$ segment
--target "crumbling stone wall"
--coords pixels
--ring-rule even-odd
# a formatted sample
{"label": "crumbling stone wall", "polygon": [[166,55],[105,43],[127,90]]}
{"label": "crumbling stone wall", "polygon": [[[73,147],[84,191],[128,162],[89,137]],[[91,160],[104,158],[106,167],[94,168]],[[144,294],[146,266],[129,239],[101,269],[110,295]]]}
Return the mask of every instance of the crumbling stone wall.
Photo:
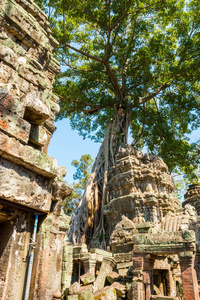
{"label": "crumbling stone wall", "polygon": [[29,245],[32,234],[35,215],[39,213],[39,224],[35,248],[30,295],[28,299],[52,299],[53,295],[57,289],[57,296],[61,287],[62,263],[63,246],[64,240],[70,219],[62,212],[62,202],[72,189],[62,180],[66,172],[63,168],[59,168],[55,159],[47,155],[48,146],[52,135],[55,130],[54,122],[55,114],[59,111],[58,98],[52,91],[52,86],[55,76],[60,70],[59,62],[55,60],[52,54],[53,49],[59,44],[52,36],[47,17],[32,0],[1,0],[0,5],[0,236],[1,240],[0,253],[0,298],[14,300],[23,299],[26,282],[29,259]]}
{"label": "crumbling stone wall", "polygon": [[[102,251],[101,264],[98,257],[93,254],[98,253],[99,249],[92,249],[86,250],[86,245],[74,246],[73,258],[74,268],[71,287],[65,288],[66,299],[110,299],[117,300],[122,299],[133,300],[163,300],[167,299],[174,300],[199,300],[198,280],[199,276],[199,217],[195,208],[200,200],[197,196],[199,189],[195,187],[195,193],[187,192],[186,200],[183,204],[184,208],[181,208],[180,201],[173,195],[174,184],[166,165],[159,157],[143,155],[141,151],[134,150],[129,145],[120,150],[116,157],[116,162],[109,174],[108,182],[106,186],[107,202],[103,208],[105,219],[105,233],[108,244],[107,251]],[[83,264],[86,268],[80,268]]]}
{"label": "crumbling stone wall", "polygon": [[136,223],[152,222],[158,224],[161,220],[169,211],[173,212],[179,208],[180,208],[180,201],[173,195],[174,185],[172,178],[168,173],[168,168],[162,159],[155,156],[143,155],[141,151],[138,151],[128,146],[126,148],[122,148],[116,157],[116,164],[112,167],[106,189],[108,197],[108,202],[104,207],[104,214],[108,220],[109,236],[111,235],[114,229],[115,225],[121,221],[121,215],[125,215]]}

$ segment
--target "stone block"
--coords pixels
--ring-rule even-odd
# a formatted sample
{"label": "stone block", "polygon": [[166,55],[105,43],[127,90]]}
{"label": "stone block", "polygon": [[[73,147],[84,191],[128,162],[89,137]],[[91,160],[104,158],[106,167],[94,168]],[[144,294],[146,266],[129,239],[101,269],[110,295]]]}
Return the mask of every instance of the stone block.
{"label": "stone block", "polygon": [[60,215],[59,222],[59,231],[61,231],[65,232],[69,229],[71,220],[71,217],[64,214],[61,216]]}
{"label": "stone block", "polygon": [[111,286],[108,286],[98,291],[94,294],[93,295],[93,300],[117,300],[117,295],[116,290],[115,288]]}
{"label": "stone block", "polygon": [[33,67],[29,64],[23,65],[25,64],[21,64],[18,71],[19,75],[26,80],[36,86],[38,86],[45,89],[46,88],[49,86],[45,76],[44,75],[44,74]]}
{"label": "stone block", "polygon": [[18,56],[24,56],[26,55],[26,51],[23,47],[16,43],[10,38],[3,36],[0,35],[0,39],[2,39],[1,44],[2,42],[2,45],[6,46],[13,50],[14,53]]}
{"label": "stone block", "polygon": [[46,25],[47,15],[42,11],[40,9],[37,5],[37,4],[31,1],[32,2],[25,0],[18,0],[16,1],[21,3],[19,4],[28,12],[36,18],[38,22],[43,22],[41,23]]}
{"label": "stone block", "polygon": [[121,277],[118,273],[114,272],[112,272],[108,274],[107,277],[106,277],[110,284],[111,284],[116,281],[118,281],[122,278]]}
{"label": "stone block", "polygon": [[126,294],[126,286],[121,284],[117,282],[114,282],[111,286],[115,288],[118,296],[122,298],[125,298]]}
{"label": "stone block", "polygon": [[24,79],[19,76],[18,75],[16,82],[18,86],[18,87],[22,92],[28,94],[26,93],[30,92],[30,83]]}
{"label": "stone block", "polygon": [[77,294],[80,289],[81,286],[80,285],[78,282],[74,282],[70,287],[69,289],[69,293],[70,295]]}
{"label": "stone block", "polygon": [[29,140],[33,143],[41,147],[45,145],[47,141],[48,137],[46,131],[46,129],[41,126],[36,125],[32,124],[31,126]]}
{"label": "stone block", "polygon": [[60,63],[53,57],[52,57],[48,65],[48,70],[49,70],[55,74],[59,74],[60,70]]}
{"label": "stone block", "polygon": [[7,85],[1,84],[0,91],[0,111],[3,116],[8,115],[14,116],[15,115],[22,117],[24,116],[24,107],[21,102],[19,98],[20,97],[14,97],[11,95],[9,93],[12,88],[18,89],[18,87],[14,84]]}
{"label": "stone block", "polygon": [[78,299],[81,300],[92,300],[93,298],[93,286],[91,285],[87,285],[89,286],[81,286],[78,292],[77,293]]}
{"label": "stone block", "polygon": [[125,262],[117,263],[117,269],[122,269],[131,267],[133,263],[132,261],[128,262]]}
{"label": "stone block", "polygon": [[87,285],[94,282],[95,280],[95,278],[91,273],[87,272],[87,273],[81,276],[80,277],[81,282],[85,285]]}
{"label": "stone block", "polygon": [[73,254],[73,247],[71,243],[66,242],[65,244],[64,242],[63,251],[63,261],[68,261],[70,256],[71,258]]}
{"label": "stone block", "polygon": [[64,283],[66,287],[67,285],[70,286],[71,282],[72,270],[70,273],[69,270],[72,269],[69,265],[68,268],[64,269],[62,269],[62,279],[63,285]]}
{"label": "stone block", "polygon": [[[3,116],[0,111],[0,126],[1,130],[10,135],[14,137],[20,141],[25,144],[27,144],[29,140],[29,134],[31,129],[31,125],[26,121],[20,117],[16,115],[12,116],[11,115],[7,115]],[[1,106],[0,109],[1,111]]]}
{"label": "stone block", "polygon": [[18,64],[17,56],[13,50],[6,46],[2,44],[0,44],[0,59],[6,63],[7,64],[11,66],[15,69],[17,69],[19,62]]}
{"label": "stone block", "polygon": [[125,269],[120,269],[118,270],[119,274],[119,275],[123,277],[127,275],[128,269],[124,268]]}
{"label": "stone block", "polygon": [[7,65],[5,65],[3,61],[0,61],[0,69],[1,85],[7,85],[8,87],[9,83],[8,84],[9,80],[11,82],[16,82],[18,75],[18,74],[14,69]]}
{"label": "stone block", "polygon": [[21,166],[16,165],[8,160],[1,158],[0,161],[0,198],[1,198],[24,205],[30,207],[44,211],[50,211],[51,199],[50,184],[48,180],[42,176],[36,175],[31,171],[28,170]]}
{"label": "stone block", "polygon": [[[25,9],[24,9],[19,5],[15,2],[10,0],[6,0],[5,3],[4,7],[2,7],[3,12],[12,23],[14,28],[13,28],[18,36],[22,38],[26,37],[25,38],[25,40],[28,41],[30,46],[35,42],[43,47],[48,50],[52,50],[52,46],[50,44],[45,31],[35,20],[29,13],[28,15]],[[21,28],[19,32],[18,33],[17,28]],[[9,10],[6,8],[9,7]]]}
{"label": "stone block", "polygon": [[33,124],[40,125],[50,117],[50,112],[48,108],[40,99],[37,93],[32,92],[27,94],[26,95],[23,99],[23,104],[26,109],[25,110],[24,118],[29,121]]}
{"label": "stone block", "polygon": [[27,145],[22,145],[20,142],[13,138],[9,137],[2,132],[0,132],[0,155],[5,158],[15,162],[20,165],[24,166],[28,169],[35,171],[40,174],[46,176],[50,178],[54,178],[56,176],[58,167],[55,159],[46,155],[35,149]]}

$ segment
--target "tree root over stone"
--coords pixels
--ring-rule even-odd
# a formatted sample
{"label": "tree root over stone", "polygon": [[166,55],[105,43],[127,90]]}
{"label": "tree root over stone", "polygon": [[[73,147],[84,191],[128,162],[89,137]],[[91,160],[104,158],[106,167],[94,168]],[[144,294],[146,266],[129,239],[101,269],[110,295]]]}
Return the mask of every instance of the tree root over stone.
{"label": "tree root over stone", "polygon": [[115,163],[115,157],[121,145],[127,143],[127,136],[129,121],[129,115],[125,114],[123,110],[121,109],[116,112],[116,118],[110,121],[107,127],[105,137],[95,161],[82,199],[73,219],[69,234],[69,239],[75,244],[86,243],[91,247],[106,249],[105,222],[102,208],[109,201],[106,189],[106,185],[108,180],[109,171]]}

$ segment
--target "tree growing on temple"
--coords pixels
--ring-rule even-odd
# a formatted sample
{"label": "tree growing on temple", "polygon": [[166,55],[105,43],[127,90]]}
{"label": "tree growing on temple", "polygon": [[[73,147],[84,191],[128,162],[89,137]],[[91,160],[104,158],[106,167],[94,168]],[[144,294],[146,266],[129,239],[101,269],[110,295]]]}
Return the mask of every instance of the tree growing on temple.
{"label": "tree growing on temple", "polygon": [[[70,117],[72,128],[77,128],[83,137],[88,136],[95,140],[104,140],[94,164],[78,214],[73,224],[75,233],[72,239],[76,242],[92,236],[94,232],[103,234],[104,230],[103,216],[101,210],[105,200],[105,188],[109,170],[115,162],[115,155],[121,145],[127,142],[128,131],[133,139],[133,146],[139,148],[146,146],[150,152],[163,157],[171,172],[176,166],[192,177],[199,161],[199,150],[198,143],[190,144],[188,134],[199,127],[199,97],[200,89],[199,85],[200,71],[200,18],[199,11],[200,5],[198,0],[116,0],[107,0],[103,1],[93,0],[58,0],[46,3],[55,36],[61,44],[55,53],[63,66],[63,70],[55,85],[55,90],[60,97],[61,110],[59,118]],[[94,222],[96,211],[102,215],[98,227],[94,229]]]}

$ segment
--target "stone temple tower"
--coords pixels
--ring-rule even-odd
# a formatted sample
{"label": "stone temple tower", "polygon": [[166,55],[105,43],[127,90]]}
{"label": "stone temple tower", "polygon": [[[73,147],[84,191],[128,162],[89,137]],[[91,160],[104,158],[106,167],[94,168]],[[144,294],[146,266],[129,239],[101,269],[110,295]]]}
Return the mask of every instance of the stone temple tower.
{"label": "stone temple tower", "polygon": [[[121,148],[115,159],[115,164],[109,173],[106,188],[106,202],[103,207],[105,238],[108,246],[106,251],[99,249],[92,249],[86,245],[73,245],[73,275],[72,286],[66,292],[68,299],[72,296],[86,295],[92,299],[96,299],[159,300],[169,299],[174,300],[199,300],[198,282],[199,278],[199,263],[199,217],[194,207],[187,202],[192,204],[197,202],[196,192],[192,194],[196,196],[190,200],[187,193],[183,209],[180,202],[174,195],[174,183],[163,160],[155,156],[150,156],[134,149],[128,145]],[[97,239],[103,238],[95,235]]]}
{"label": "stone temple tower", "polygon": [[121,216],[124,215],[136,223],[149,222],[156,224],[160,223],[163,218],[169,212],[173,212],[180,208],[180,201],[173,195],[174,185],[172,178],[168,173],[168,169],[165,163],[159,158],[155,156],[150,157],[148,154],[143,155],[141,151],[134,150],[130,145],[121,149],[116,158],[116,163],[110,172],[107,187],[107,191],[109,200],[108,204],[104,206],[104,214],[108,220],[109,228],[109,234],[111,234],[116,224],[121,220]]}

